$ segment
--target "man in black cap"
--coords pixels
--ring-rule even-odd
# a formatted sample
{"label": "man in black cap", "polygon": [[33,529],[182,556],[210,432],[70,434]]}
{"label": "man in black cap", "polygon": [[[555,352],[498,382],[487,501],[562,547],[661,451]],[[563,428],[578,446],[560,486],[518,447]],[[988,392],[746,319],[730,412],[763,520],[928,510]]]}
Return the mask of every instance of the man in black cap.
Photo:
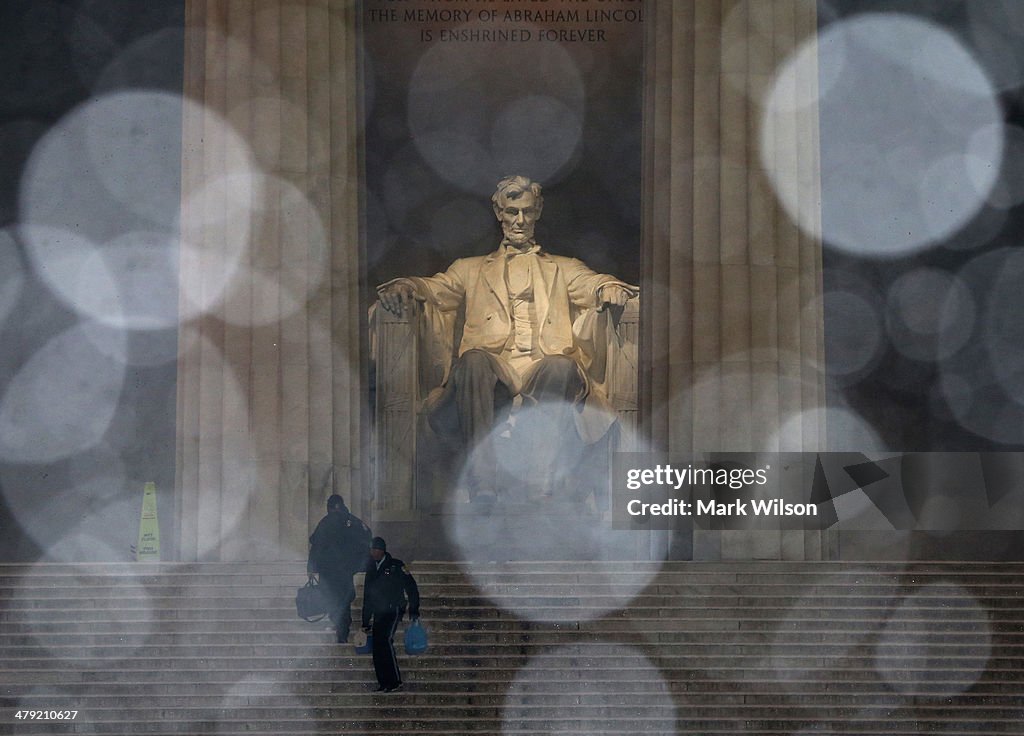
{"label": "man in black cap", "polygon": [[310,538],[310,549],[307,564],[307,571],[310,575],[319,574],[319,581],[330,603],[329,616],[335,628],[337,642],[342,643],[347,641],[351,624],[351,604],[355,597],[353,575],[362,568],[366,560],[366,544],[371,535],[369,528],[357,517],[349,512],[341,496],[334,494],[327,499],[327,514],[318,524]]}
{"label": "man in black cap", "polygon": [[406,609],[407,599],[410,616],[415,623],[419,618],[419,594],[417,584],[401,560],[392,557],[387,551],[385,540],[375,536],[371,543],[370,553],[371,559],[367,562],[364,586],[364,598],[362,612],[362,629],[373,637],[372,651],[374,667],[379,686],[376,691],[393,692],[401,688],[402,681],[392,638]]}

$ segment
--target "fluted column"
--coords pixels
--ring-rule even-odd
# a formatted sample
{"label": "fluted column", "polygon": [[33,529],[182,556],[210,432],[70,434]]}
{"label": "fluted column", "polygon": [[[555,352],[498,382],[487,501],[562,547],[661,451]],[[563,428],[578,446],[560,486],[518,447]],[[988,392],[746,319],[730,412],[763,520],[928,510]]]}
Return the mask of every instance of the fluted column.
{"label": "fluted column", "polygon": [[322,515],[327,494],[341,492],[356,513],[366,513],[361,456],[363,425],[363,362],[357,181],[355,2],[327,0],[190,0],[186,1],[185,96],[183,131],[182,257],[180,273],[183,321],[178,376],[177,492],[180,558],[206,560],[294,559],[305,555],[310,524]]}
{"label": "fluted column", "polygon": [[[800,208],[812,215],[820,210],[817,107],[781,106],[766,117],[765,101],[780,66],[801,43],[813,42],[817,33],[815,0],[698,0],[686,2],[655,1],[648,12],[645,201],[645,275],[652,298],[645,299],[645,350],[650,370],[643,393],[655,446],[674,451],[792,451],[824,449],[823,403],[824,399],[820,238],[798,227],[775,198],[773,185],[797,188]],[[828,556],[823,534],[796,532],[694,532],[694,554],[698,557],[770,557],[814,559]],[[802,99],[816,99],[816,70],[791,76]]]}

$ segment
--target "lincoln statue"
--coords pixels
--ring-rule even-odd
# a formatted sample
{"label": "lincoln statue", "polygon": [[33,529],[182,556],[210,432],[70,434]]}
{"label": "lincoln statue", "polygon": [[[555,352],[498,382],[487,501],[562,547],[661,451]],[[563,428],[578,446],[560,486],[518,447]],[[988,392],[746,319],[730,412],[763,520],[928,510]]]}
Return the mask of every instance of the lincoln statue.
{"label": "lincoln statue", "polygon": [[571,454],[568,448],[590,446],[603,438],[615,421],[594,373],[614,346],[614,316],[639,290],[611,275],[594,272],[578,259],[551,254],[534,239],[535,226],[544,209],[540,185],[523,176],[510,176],[499,181],[491,202],[503,236],[497,249],[486,255],[457,259],[447,270],[430,277],[397,278],[377,287],[382,307],[398,315],[418,302],[430,314],[453,348],[444,364],[444,379],[428,399],[430,427],[441,436],[455,440],[466,452],[466,489],[472,502],[491,503],[503,492],[494,443],[511,432],[518,435],[523,474],[532,477],[530,494],[550,497],[574,470],[560,461]]}

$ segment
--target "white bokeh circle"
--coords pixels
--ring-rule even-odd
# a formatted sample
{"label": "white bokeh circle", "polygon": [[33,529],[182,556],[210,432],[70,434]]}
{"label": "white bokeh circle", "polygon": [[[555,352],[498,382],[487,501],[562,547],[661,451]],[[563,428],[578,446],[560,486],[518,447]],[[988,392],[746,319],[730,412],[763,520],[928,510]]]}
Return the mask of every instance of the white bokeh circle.
{"label": "white bokeh circle", "polygon": [[1024,332],[1016,315],[1024,305],[1017,281],[1024,272],[1024,260],[1014,246],[985,251],[972,259],[957,272],[956,277],[969,290],[977,306],[977,335],[957,352],[942,361],[938,389],[950,412],[960,426],[980,436],[1003,443],[1018,444],[1024,441],[1024,351],[1020,347]]}
{"label": "white bokeh circle", "polygon": [[[890,258],[908,255],[948,237],[969,221],[984,204],[997,179],[1003,156],[1003,135],[978,135],[979,131],[1002,131],[1002,114],[994,88],[973,56],[946,30],[918,18],[894,13],[866,13],[832,23],[781,66],[766,100],[761,129],[761,157],[779,199],[795,223],[833,247],[862,256]],[[821,190],[843,192],[842,204],[829,208],[818,221],[817,208],[804,206],[802,201],[809,193],[797,169],[794,154],[799,127],[809,121],[817,101],[821,123],[843,146],[822,149]],[[817,67],[839,70],[819,95],[793,95],[800,78],[817,78]]]}
{"label": "white bokeh circle", "polygon": [[497,168],[506,171],[528,171],[539,181],[550,182],[558,171],[571,160],[582,137],[582,112],[563,100],[547,95],[525,95],[508,103],[498,113],[491,130],[490,148],[494,155]]}
{"label": "white bokeh circle", "polygon": [[[88,670],[100,673],[122,671],[126,661],[138,657],[146,646],[151,646],[158,627],[155,614],[158,607],[142,576],[92,574],[86,569],[79,571],[72,568],[53,568],[45,564],[55,562],[110,561],[115,551],[99,539],[91,537],[81,529],[76,529],[66,537],[55,541],[47,551],[43,563],[36,563],[20,580],[15,592],[15,601],[21,599],[42,602],[41,609],[63,608],[62,615],[77,621],[87,620],[93,625],[88,629],[66,630],[67,624],[59,624],[65,631],[54,632],[53,627],[44,625],[27,629],[27,640],[42,653],[54,660],[49,669],[61,667],[71,671]],[[40,589],[40,582],[48,583],[57,594],[50,600],[42,598],[49,595]],[[76,612],[84,607],[91,614],[88,618],[76,617]],[[70,591],[77,593],[69,603],[66,599]]]}
{"label": "white bokeh circle", "polygon": [[249,171],[244,170],[205,180],[195,189],[183,189],[181,238],[179,248],[179,281],[181,297],[178,318],[183,321],[217,309],[222,303],[229,286],[239,272],[246,274],[250,271],[249,243],[257,224],[254,213],[266,196],[264,178]]}
{"label": "white bokeh circle", "polygon": [[[547,185],[554,184],[571,166],[581,141],[585,104],[583,79],[573,58],[560,44],[548,43],[532,45],[528,56],[516,45],[457,45],[438,43],[429,47],[420,58],[409,83],[408,122],[417,151],[438,176],[471,194],[490,194],[497,179],[517,172]],[[493,31],[488,25],[474,21],[456,30]],[[538,28],[523,29],[535,34]]]}
{"label": "white bokeh circle", "polygon": [[[181,120],[186,108],[196,104],[174,94],[122,90],[98,98],[76,110],[59,125],[66,126],[64,135],[79,138],[84,145],[83,152],[99,180],[118,202],[157,225],[168,225],[168,202],[176,202],[180,194],[179,174],[181,163]],[[245,151],[245,147],[240,140],[231,141],[232,136],[225,136],[226,145]]]}
{"label": "white bokeh circle", "polygon": [[176,362],[180,352],[186,352],[198,337],[198,327],[193,323],[185,323],[163,329],[141,331],[137,330],[127,330],[99,322],[85,322],[81,325],[85,334],[99,351],[121,362],[127,366],[146,367],[160,366]]}
{"label": "white bokeh circle", "polygon": [[[103,443],[55,467],[51,464],[31,466],[9,463],[0,465],[0,489],[4,503],[20,530],[40,548],[47,559],[69,561],[96,560],[126,560],[135,539],[131,536],[137,528],[141,496],[125,494],[131,484],[125,464],[120,455]],[[94,540],[109,540],[93,550],[88,547]],[[85,538],[85,546],[77,542]]]}
{"label": "white bokeh circle", "polygon": [[897,351],[911,359],[926,361],[942,360],[955,353],[969,341],[975,329],[976,313],[974,299],[969,288],[953,274],[938,268],[922,268],[907,272],[891,284],[887,296],[886,321],[891,343]]}
{"label": "white bokeh circle", "polygon": [[81,316],[121,330],[153,330],[173,328],[178,322],[178,288],[175,259],[177,240],[171,236],[154,232],[137,232],[127,233],[99,246],[67,231],[43,226],[22,226],[21,231],[35,270],[59,298]]}
{"label": "white bokeh circle", "polygon": [[41,463],[61,459],[98,445],[111,424],[119,402],[125,375],[123,363],[98,350],[79,325],[56,335],[26,361],[7,385],[0,400],[0,458],[10,462]]}
{"label": "white bokeh circle", "polygon": [[[638,546],[649,538],[639,531],[613,529],[609,506],[609,473],[607,465],[596,463],[601,454],[597,445],[584,446],[575,429],[566,430],[561,417],[548,415],[542,405],[535,411],[520,411],[513,424],[499,423],[488,437],[494,448],[496,486],[492,487],[498,496],[492,504],[468,500],[468,489],[472,483],[470,468],[481,460],[480,444],[472,450],[457,477],[457,491],[446,501],[445,533],[457,551],[460,567],[486,597],[505,610],[525,619],[546,621],[591,620],[624,607],[657,575],[659,564],[630,565]],[[587,583],[567,589],[565,585],[536,583],[535,573],[544,570],[545,560],[580,560],[588,572]],[[642,452],[647,443],[626,427],[618,429],[620,451]],[[490,561],[506,564],[495,579],[493,566],[477,564]]]}
{"label": "white bokeh circle", "polygon": [[34,148],[22,175],[20,197],[20,220],[25,223],[61,227],[99,243],[127,231],[150,227],[173,230],[177,221],[177,208],[167,204],[180,201],[181,123],[182,115],[196,117],[215,130],[228,155],[250,159],[247,145],[214,113],[181,96],[163,92],[122,90],[93,98],[74,109],[49,130]]}
{"label": "white bokeh circle", "polygon": [[[783,451],[792,451],[814,449],[825,450],[824,440],[827,436],[827,448],[831,451],[870,452],[882,452],[886,449],[880,436],[868,422],[851,408],[838,406],[810,408],[789,414],[781,419],[778,430],[768,446],[778,447]],[[807,439],[815,437],[820,446],[814,448],[807,448]]]}
{"label": "white bokeh circle", "polygon": [[[281,177],[243,172],[208,181],[187,199],[185,207],[193,216],[184,224],[180,252],[181,320],[214,311],[228,323],[241,326],[262,325],[278,322],[299,311],[326,281],[330,263],[330,242],[321,214],[311,200],[294,184]],[[279,243],[292,243],[286,258]]]}
{"label": "white bokeh circle", "polygon": [[[670,685],[657,666],[637,647],[611,642],[595,642],[554,648],[545,654],[532,657],[516,674],[508,689],[501,711],[502,733],[508,735],[526,732],[533,734],[592,733],[633,735],[637,732],[636,706],[630,702],[629,693],[643,693],[643,733],[669,736],[677,733],[677,712]],[[598,686],[606,696],[599,698],[589,697]],[[570,686],[551,689],[552,682]]]}
{"label": "white bokeh circle", "polygon": [[[992,631],[988,611],[969,591],[951,582],[928,583],[906,595],[888,616],[874,649],[875,670],[890,687],[901,693],[945,697],[954,696],[973,687],[985,672],[992,649]],[[957,631],[961,638],[970,637],[969,643],[954,645],[943,640],[942,629],[952,621],[958,622]]]}
{"label": "white bokeh circle", "polygon": [[[112,274],[102,261],[95,243],[70,230],[44,225],[21,225],[18,230],[35,273],[65,305],[84,316],[91,317],[99,315],[115,324],[122,318],[119,290]],[[92,268],[86,268],[86,264],[92,264]]]}
{"label": "white bokeh circle", "polygon": [[943,362],[939,385],[941,395],[957,423],[962,427],[982,437],[1002,443],[1017,444],[1024,442],[1024,409],[1019,402],[1010,397],[999,382],[990,378],[979,382],[976,369],[985,360],[983,350],[957,357],[957,361]]}
{"label": "white bokeh circle", "polygon": [[[862,604],[852,580],[862,584],[876,577],[877,573],[851,567],[842,569],[841,575],[810,575],[800,581],[800,591],[787,595],[786,610],[780,613],[767,639],[767,652],[758,666],[769,670],[771,679],[783,685],[790,694],[798,694],[805,688],[805,681],[820,678],[822,672],[840,672],[848,668],[848,659],[868,643],[874,633],[871,629],[878,625],[870,623],[867,632],[859,626],[850,626],[847,622],[858,615],[857,608]],[[797,657],[802,663],[793,662]]]}

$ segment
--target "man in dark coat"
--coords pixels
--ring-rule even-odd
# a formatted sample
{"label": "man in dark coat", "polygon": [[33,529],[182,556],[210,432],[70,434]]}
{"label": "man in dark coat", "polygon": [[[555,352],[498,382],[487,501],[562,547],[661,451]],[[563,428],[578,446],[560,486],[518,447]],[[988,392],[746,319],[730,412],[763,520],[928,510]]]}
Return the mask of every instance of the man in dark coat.
{"label": "man in dark coat", "polygon": [[307,565],[307,573],[318,574],[320,583],[329,601],[329,617],[335,628],[337,643],[347,642],[351,625],[351,604],[355,598],[353,575],[362,569],[367,558],[367,542],[371,535],[369,528],[357,517],[349,512],[341,496],[334,494],[327,499],[327,514],[318,524],[310,538],[311,545]]}
{"label": "man in dark coat", "polygon": [[374,667],[379,686],[376,691],[394,692],[403,685],[392,638],[406,609],[406,600],[412,621],[418,621],[420,600],[417,584],[401,560],[392,557],[386,550],[385,540],[376,536],[371,542],[370,559],[366,566],[362,620],[363,630],[373,637],[372,651]]}

